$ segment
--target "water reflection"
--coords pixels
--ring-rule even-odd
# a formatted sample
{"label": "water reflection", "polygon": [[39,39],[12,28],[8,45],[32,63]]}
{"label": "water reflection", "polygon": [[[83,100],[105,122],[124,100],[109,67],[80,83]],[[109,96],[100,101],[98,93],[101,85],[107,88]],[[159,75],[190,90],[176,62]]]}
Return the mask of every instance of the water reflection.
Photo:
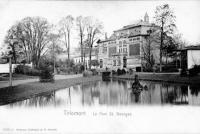
{"label": "water reflection", "polygon": [[43,94],[39,96],[35,97],[22,101],[20,101],[7,105],[9,107],[23,106],[28,107],[37,107],[52,106],[56,107],[61,106],[67,107],[68,106],[93,106],[104,105],[108,106],[127,105],[166,105],[164,104],[171,105],[200,105],[200,94],[199,96],[200,86],[198,85],[183,85],[163,83],[158,83],[146,81],[139,81],[143,88],[140,93],[134,93],[132,89],[132,83],[135,81],[110,80],[108,81],[100,81],[92,82],[82,85],[78,85],[68,88],[52,92]]}

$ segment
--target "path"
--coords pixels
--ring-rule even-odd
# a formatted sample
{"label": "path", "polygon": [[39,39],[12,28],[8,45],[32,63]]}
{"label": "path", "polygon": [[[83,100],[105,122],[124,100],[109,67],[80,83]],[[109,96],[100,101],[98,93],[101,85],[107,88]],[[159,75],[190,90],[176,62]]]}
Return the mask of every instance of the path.
{"label": "path", "polygon": [[[39,81],[39,78],[36,79],[36,78],[32,79],[20,80],[14,80],[12,81],[12,85],[15,86],[17,85],[26,83]],[[59,80],[64,79],[75,78],[83,76],[81,75],[83,74],[78,74],[76,75],[55,75],[55,80]],[[7,87],[9,86],[9,81],[0,81],[0,88]]]}

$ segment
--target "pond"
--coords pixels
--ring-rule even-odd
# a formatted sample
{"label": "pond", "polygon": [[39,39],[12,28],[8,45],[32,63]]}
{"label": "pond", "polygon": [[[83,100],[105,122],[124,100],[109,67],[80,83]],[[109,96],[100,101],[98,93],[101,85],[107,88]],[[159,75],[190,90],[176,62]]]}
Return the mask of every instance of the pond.
{"label": "pond", "polygon": [[67,88],[51,92],[35,97],[21,101],[19,101],[6,105],[6,107],[42,107],[51,106],[55,107],[84,106],[120,106],[143,105],[200,105],[200,96],[199,92],[200,86],[196,85],[186,85],[166,83],[162,83],[146,81],[140,81],[140,83],[144,88],[140,93],[134,94],[131,89],[131,84],[132,86],[133,81],[123,80],[111,80],[105,81],[100,81],[92,82],[81,85],[77,85]]}

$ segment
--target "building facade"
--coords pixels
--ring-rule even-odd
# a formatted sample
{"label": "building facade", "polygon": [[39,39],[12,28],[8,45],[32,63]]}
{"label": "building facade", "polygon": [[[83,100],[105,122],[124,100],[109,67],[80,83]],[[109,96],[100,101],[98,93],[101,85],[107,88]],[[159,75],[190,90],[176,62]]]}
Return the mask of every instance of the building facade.
{"label": "building facade", "polygon": [[[113,70],[125,68],[130,69],[142,68],[142,63],[143,65],[144,60],[142,60],[144,56],[143,49],[145,44],[146,46],[147,42],[147,38],[149,34],[148,31],[152,29],[153,28],[159,29],[159,27],[152,23],[149,23],[149,17],[146,12],[144,19],[145,20],[140,20],[140,21],[134,24],[125,26],[122,28],[115,31],[114,32],[109,38],[105,38],[104,40],[100,40],[97,42],[99,51],[98,55],[98,59],[100,64],[100,68],[108,68]],[[155,62],[159,62],[158,61],[159,50],[158,49],[153,52],[155,60]],[[153,45],[155,44],[150,44]]]}
{"label": "building facade", "polygon": [[[78,64],[84,64],[85,62],[85,65],[84,65],[86,69],[89,67],[90,60],[89,57],[89,51],[88,51],[84,53],[83,56],[83,63],[82,63],[81,59],[81,55],[79,54],[73,56],[73,60],[76,65]],[[93,47],[91,55],[91,61],[96,60],[98,60],[98,51],[97,47]],[[96,68],[96,66],[91,66],[91,68]]]}

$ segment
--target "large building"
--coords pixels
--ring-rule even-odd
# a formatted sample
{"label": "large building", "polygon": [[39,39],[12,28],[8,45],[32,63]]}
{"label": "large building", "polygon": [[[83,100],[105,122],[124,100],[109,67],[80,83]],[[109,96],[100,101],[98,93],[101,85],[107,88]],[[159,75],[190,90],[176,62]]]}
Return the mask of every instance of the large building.
{"label": "large building", "polygon": [[[149,22],[149,17],[147,13],[146,13],[144,17],[144,20],[141,20],[134,24],[125,26],[122,28],[115,31],[114,32],[109,38],[104,37],[106,38],[104,40],[100,40],[97,42],[99,51],[98,55],[98,59],[100,64],[100,68],[108,68],[116,70],[116,69],[121,68],[130,68],[134,69],[138,68],[141,69],[143,64],[144,60],[142,60],[144,56],[143,49],[145,44],[146,46],[147,42],[147,38],[149,34],[149,32],[147,32],[153,28],[158,29],[160,28],[154,24]],[[158,62],[159,49],[157,49],[153,51],[155,62]],[[152,44],[150,45],[154,45],[156,44]]]}

